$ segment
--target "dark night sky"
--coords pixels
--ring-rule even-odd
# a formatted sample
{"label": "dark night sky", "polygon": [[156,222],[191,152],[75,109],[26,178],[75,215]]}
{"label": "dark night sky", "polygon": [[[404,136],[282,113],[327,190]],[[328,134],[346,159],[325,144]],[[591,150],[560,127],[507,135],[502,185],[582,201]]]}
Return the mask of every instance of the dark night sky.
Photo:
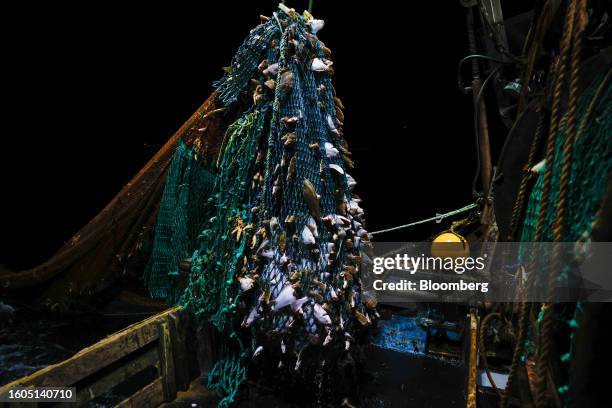
{"label": "dark night sky", "polygon": [[[81,226],[94,216],[209,95],[214,80],[218,79],[247,32],[258,23],[258,14],[272,15],[278,1],[202,2],[196,7],[166,3],[144,2],[139,6],[102,2],[77,5],[27,6],[3,16],[12,23],[3,36],[2,115],[1,169],[2,199],[0,262],[15,267],[32,266],[48,257]],[[457,1],[365,3],[317,0],[313,12],[328,23],[319,36],[331,49],[336,71],[336,90],[346,106],[345,132],[356,162],[357,193],[363,198],[370,230],[408,222],[462,206],[471,200],[470,186],[474,165],[471,99],[456,90],[456,64],[467,53],[464,10]],[[433,231],[431,226],[383,238],[401,240],[427,238]],[[288,1],[288,5],[301,10],[307,1]],[[411,9],[402,9],[398,4],[410,4]]]}

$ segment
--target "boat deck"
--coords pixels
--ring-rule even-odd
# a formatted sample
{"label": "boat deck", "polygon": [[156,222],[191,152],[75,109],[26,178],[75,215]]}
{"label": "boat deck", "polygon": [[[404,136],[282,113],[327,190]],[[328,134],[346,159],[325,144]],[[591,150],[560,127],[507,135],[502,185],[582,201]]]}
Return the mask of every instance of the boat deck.
{"label": "boat deck", "polygon": [[[113,334],[67,359],[0,387],[0,394],[15,386],[76,386],[76,406],[107,406],[130,407],[214,407],[218,399],[215,393],[205,387],[206,381],[198,372],[196,350],[186,345],[188,338],[194,338],[188,318],[179,307],[174,307]],[[365,354],[367,358],[360,376],[357,393],[360,401],[347,401],[344,407],[389,408],[412,406],[421,406],[431,408],[475,407],[475,400],[466,397],[475,391],[474,378],[467,373],[475,372],[475,348],[469,346],[475,340],[475,332],[465,333],[463,351],[454,351],[454,357],[445,356],[444,350],[428,350],[417,330],[415,339],[403,338],[396,345],[378,341],[366,346]],[[248,384],[237,398],[236,407],[300,407],[299,397],[292,401]],[[407,317],[391,317],[390,321],[407,321]],[[107,399],[109,394],[122,395],[118,400]],[[396,330],[405,333],[406,327],[396,326]]]}

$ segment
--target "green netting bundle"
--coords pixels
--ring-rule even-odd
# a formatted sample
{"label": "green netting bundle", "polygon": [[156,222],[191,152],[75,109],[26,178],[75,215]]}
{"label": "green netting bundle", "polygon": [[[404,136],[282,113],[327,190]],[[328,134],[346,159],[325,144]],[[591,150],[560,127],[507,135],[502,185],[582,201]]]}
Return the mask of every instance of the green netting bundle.
{"label": "green netting bundle", "polygon": [[[564,219],[563,242],[572,242],[589,237],[607,186],[608,176],[612,167],[612,86],[608,85],[601,96],[593,113],[581,136],[576,142],[573,150],[569,190],[567,194],[567,212]],[[552,241],[552,228],[554,223],[562,161],[562,150],[566,132],[565,121],[560,126],[555,148],[549,205],[545,220],[541,241],[547,242]],[[541,168],[530,197],[522,230],[521,242],[533,241],[542,197],[542,188],[544,168]],[[577,114],[579,124],[590,103],[595,92],[602,80],[600,77],[585,91],[578,101]]]}
{"label": "green netting bundle", "polygon": [[[573,147],[569,189],[567,193],[567,202],[563,228],[563,242],[591,241],[591,233],[607,188],[608,178],[612,169],[612,85],[608,84],[603,90],[582,133],[576,141]],[[548,211],[545,216],[542,232],[542,241],[548,242],[553,241],[553,225],[555,221],[559,190],[559,177],[561,173],[563,144],[567,133],[565,120],[561,124],[555,147]],[[567,345],[559,347],[561,368],[568,370],[567,366],[571,359],[575,333],[582,310],[581,303],[566,303],[557,308],[556,320],[565,322],[563,329],[570,334]],[[527,243],[534,240],[542,198],[542,189],[545,169],[541,167],[532,191],[530,195],[522,230],[521,242]],[[579,125],[590,106],[597,91],[605,79],[597,78],[578,100],[577,115]],[[567,398],[570,387],[566,384],[558,387],[557,391],[563,398]],[[559,274],[556,279],[565,282],[568,278],[567,265]],[[537,321],[540,325],[547,310],[541,308]],[[547,260],[538,259],[541,265],[547,265]],[[537,352],[530,346],[527,351],[532,354]],[[528,344],[536,344],[529,339]],[[537,254],[540,259],[543,254]]]}
{"label": "green netting bundle", "polygon": [[[324,379],[322,372],[341,371],[350,357],[357,332],[370,325],[377,315],[375,298],[362,293],[360,281],[361,248],[369,239],[359,198],[351,192],[356,182],[347,172],[353,165],[342,130],[342,102],[336,97],[331,81],[333,71],[329,50],[315,35],[324,24],[307,13],[302,17],[292,11],[280,13],[252,30],[234,57],[224,77],[216,83],[218,102],[236,114],[236,119],[226,131],[217,163],[213,187],[197,189],[203,196],[181,201],[185,194],[179,185],[199,183],[189,175],[197,164],[189,161],[190,153],[183,148],[177,151],[164,194],[157,233],[163,236],[155,244],[150,275],[163,280],[165,270],[165,284],[149,279],[152,294],[174,300],[173,272],[182,260],[189,258],[191,266],[189,280],[179,302],[198,317],[211,323],[223,337],[222,355],[209,374],[209,386],[223,395],[220,405],[225,406],[233,401],[239,386],[247,378],[246,368],[253,359],[264,359],[280,378],[298,377],[301,372],[314,372],[319,382],[316,387],[331,386],[331,377]],[[182,215],[193,211],[205,217],[194,221]],[[200,229],[195,238],[187,232],[195,227]],[[310,355],[307,362],[301,357]]]}
{"label": "green netting bundle", "polygon": [[209,168],[197,159],[193,148],[188,147],[181,140],[177,147],[168,171],[166,178],[164,191],[159,208],[152,253],[146,270],[144,279],[153,298],[166,300],[171,303],[175,303],[182,294],[178,285],[180,272],[179,268],[182,261],[189,258],[195,249],[198,235],[201,231],[205,218],[206,212],[199,203],[205,202],[211,193],[215,180],[214,175]]}

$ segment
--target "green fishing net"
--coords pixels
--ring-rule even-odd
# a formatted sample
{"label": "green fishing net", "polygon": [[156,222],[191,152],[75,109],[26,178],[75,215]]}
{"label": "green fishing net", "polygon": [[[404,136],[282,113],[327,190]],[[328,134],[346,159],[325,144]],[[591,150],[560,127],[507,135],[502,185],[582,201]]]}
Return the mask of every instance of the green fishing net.
{"label": "green fishing net", "polygon": [[[591,119],[573,148],[570,182],[567,200],[567,212],[564,219],[563,242],[573,242],[590,235],[602,199],[607,187],[608,176],[612,167],[612,86],[609,85],[604,91]],[[565,122],[563,122],[556,141],[549,204],[543,228],[542,241],[553,241],[552,229],[555,217],[562,161],[562,150],[566,132]],[[542,196],[542,188],[544,168],[538,174],[533,190],[530,195],[522,230],[521,242],[533,242]],[[598,86],[602,79],[598,78],[579,98],[577,112],[578,124],[588,107]]]}
{"label": "green fishing net", "polygon": [[[612,86],[607,84],[583,132],[573,147],[569,189],[563,228],[563,242],[588,242],[602,201],[607,189],[609,175],[612,169]],[[549,206],[544,219],[542,234],[542,241],[548,242],[553,241],[553,225],[555,221],[559,190],[559,177],[561,172],[563,143],[567,133],[566,122],[562,122],[555,146]],[[556,320],[563,323],[563,329],[570,335],[566,345],[558,344],[560,367],[567,373],[572,354],[575,333],[579,325],[579,317],[582,311],[581,302],[563,304],[557,309]],[[522,229],[521,242],[527,243],[534,240],[542,198],[542,188],[545,169],[541,167],[530,196]],[[579,99],[577,110],[578,124],[585,114],[603,78],[597,78]],[[566,404],[570,388],[568,384],[558,386],[557,390]],[[557,280],[567,280],[567,269],[562,269],[558,275]],[[536,321],[541,322],[546,311],[542,308]],[[532,353],[538,352],[532,347],[526,347]],[[528,345],[538,345],[530,339]]]}
{"label": "green fishing net", "polygon": [[[296,376],[309,365],[332,368],[351,354],[357,332],[371,325],[377,316],[375,299],[362,291],[359,277],[361,248],[369,242],[359,198],[351,193],[356,181],[346,172],[353,166],[342,129],[342,104],[336,96],[331,81],[333,70],[329,49],[315,36],[324,23],[306,13],[301,17],[292,11],[280,13],[252,30],[238,50],[224,76],[216,85],[219,103],[237,113],[235,121],[227,128],[216,165],[213,170],[202,167],[191,150],[181,144],[172,164],[160,210],[152,256],[145,279],[152,295],[182,305],[202,321],[210,322],[222,338],[221,355],[209,374],[209,386],[222,396],[221,406],[228,406],[247,377],[247,368],[253,359],[264,358],[283,377]],[[186,287],[180,288],[181,265],[189,265]],[[318,350],[306,365],[301,357],[313,349]]]}
{"label": "green fishing net", "polygon": [[146,270],[144,279],[153,298],[165,300],[173,304],[178,300],[182,293],[179,286],[180,266],[182,261],[189,258],[195,249],[197,238],[203,226],[207,212],[200,203],[206,202],[213,188],[215,177],[213,172],[199,160],[197,160],[193,150],[180,141],[178,145],[166,177],[164,192],[161,199],[155,231],[152,254]]}

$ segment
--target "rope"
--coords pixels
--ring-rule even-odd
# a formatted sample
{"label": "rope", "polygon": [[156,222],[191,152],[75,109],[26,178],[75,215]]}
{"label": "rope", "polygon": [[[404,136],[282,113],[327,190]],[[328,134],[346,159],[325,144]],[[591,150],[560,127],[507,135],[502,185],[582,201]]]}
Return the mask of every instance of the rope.
{"label": "rope", "polygon": [[482,363],[489,381],[493,388],[500,398],[503,398],[503,392],[498,387],[494,380],[490,370],[488,364],[484,339],[484,334],[486,327],[486,325],[491,318],[496,317],[501,317],[500,313],[494,312],[486,315],[482,320],[480,324],[479,347],[480,354],[482,358]]}
{"label": "rope", "polygon": [[[526,163],[515,202],[513,208],[508,240],[513,242],[516,238],[516,233],[518,226],[518,221],[524,211],[524,204],[527,193],[527,187],[532,174],[530,170],[534,163],[536,154],[543,131],[545,114],[538,107],[539,118]],[[506,393],[499,393],[501,402],[500,407],[505,408],[507,403],[507,397],[510,393],[516,377],[516,373],[522,356],[525,352],[525,343],[529,321],[530,304],[523,302],[520,307],[519,316],[519,324],[515,348],[507,382]]]}
{"label": "rope", "polygon": [[513,208],[508,237],[509,242],[515,240],[519,222],[523,213],[524,209],[525,198],[527,193],[527,188],[532,175],[531,169],[535,163],[535,156],[539,146],[544,126],[544,119],[545,115],[541,111],[541,107],[537,107],[536,111],[539,115],[534,137],[531,144],[526,163],[524,168],[516,198]]}
{"label": "rope", "polygon": [[552,102],[551,117],[551,123],[548,136],[546,148],[546,162],[547,164],[544,175],[542,191],[542,200],[538,216],[537,226],[534,241],[541,241],[543,231],[545,218],[548,211],[552,174],[552,167],[551,163],[553,163],[555,146],[559,125],[560,108],[562,92],[562,88],[566,73],[566,66],[571,44],[571,35],[573,31],[573,27],[575,11],[575,2],[571,1],[568,5],[564,27],[564,32],[560,46],[560,54],[557,67],[557,76],[555,80]]}
{"label": "rope", "polygon": [[[565,65],[570,46],[572,48],[569,97],[567,116],[567,130],[563,146],[561,171],[559,181],[559,192],[556,207],[555,220],[553,228],[553,242],[559,242],[563,241],[563,230],[570,176],[572,153],[575,140],[576,110],[582,33],[586,25],[586,0],[571,1],[568,7],[566,21],[567,30],[564,34],[561,47],[561,55],[559,76],[555,88],[553,103],[553,109],[557,107],[553,121],[556,135],[558,124],[558,107],[561,97],[561,87],[566,69]],[[549,359],[553,347],[552,342],[553,323],[552,312],[555,280],[560,264],[560,247],[556,245],[553,249],[552,262],[548,276],[548,285],[547,302],[542,305],[543,317],[540,328],[540,345],[536,367],[535,388],[535,406],[539,408],[547,406],[546,388]],[[548,207],[554,148],[556,137],[548,139],[551,152],[547,151],[547,163],[543,188],[549,187],[543,193],[542,207],[546,201]],[[540,209],[536,236],[541,237],[546,212]]]}
{"label": "rope", "polygon": [[525,355],[526,349],[525,345],[526,343],[528,329],[531,310],[531,303],[523,302],[519,313],[519,320],[517,338],[515,345],[515,348],[506,386],[506,392],[502,394],[500,405],[501,408],[506,408],[508,403],[508,399],[510,395],[516,379],[518,368]]}
{"label": "rope", "polygon": [[527,37],[523,49],[526,50],[529,43],[530,49],[527,59],[525,70],[521,80],[521,89],[517,112],[520,113],[524,111],[526,107],[525,105],[527,96],[529,91],[529,84],[533,74],[535,64],[544,38],[550,27],[559,6],[560,1],[548,0],[541,8],[534,13],[534,17],[538,16],[532,38]]}
{"label": "rope", "polygon": [[[566,73],[566,67],[571,43],[576,5],[574,1],[568,2],[563,34],[560,44],[560,53],[556,68],[556,73],[554,81],[550,124],[546,147],[546,166],[543,180],[542,195],[537,221],[534,241],[541,241],[546,218],[548,212],[554,154],[557,136],[559,128],[560,105],[562,93],[562,88]],[[519,319],[519,329],[511,366],[507,383],[506,392],[501,401],[501,407],[505,408],[508,403],[508,397],[514,384],[518,368],[525,350],[525,342],[529,326],[530,304],[522,302]],[[535,401],[536,407],[543,407],[546,403],[545,395],[547,364],[550,350],[549,343],[540,350],[538,364],[536,368]],[[542,327],[544,333],[552,329],[550,314],[546,312]],[[525,90],[525,83],[529,78],[535,51],[531,55],[523,85]],[[519,212],[520,197],[517,197],[517,202],[513,211],[513,217],[515,211]],[[547,310],[549,305],[543,305],[543,310]]]}
{"label": "rope", "polygon": [[444,214],[437,214],[436,216],[421,220],[411,223],[397,226],[381,230],[370,232],[370,235],[375,235],[398,230],[403,229],[422,224],[433,221],[440,222],[444,219],[461,213],[466,212],[478,207],[477,203],[473,203],[463,207],[459,209],[454,210]]}
{"label": "rope", "polygon": [[[281,23],[276,12],[275,13],[274,11],[273,16],[275,20],[278,25],[280,33],[282,34],[283,32],[283,28]],[[284,2],[283,3],[284,5]]]}
{"label": "rope", "polygon": [[[527,188],[532,175],[530,170],[534,163],[536,153],[538,149],[543,131],[545,115],[541,112],[541,108],[536,108],[539,115],[538,121],[523,174],[520,183],[516,199],[513,208],[508,240],[513,242],[516,238],[516,234],[519,220],[524,211],[525,198],[527,194]],[[521,361],[521,357],[525,352],[525,343],[527,336],[527,332],[529,321],[529,316],[531,304],[524,302],[520,305],[519,318],[519,324],[515,348],[507,382],[506,393],[499,393],[501,402],[501,408],[507,407],[507,397],[510,393],[515,380],[518,367]],[[483,362],[487,359],[483,357]]]}
{"label": "rope", "polygon": [[591,117],[601,98],[609,82],[612,78],[612,68],[609,68],[605,76],[601,82],[591,100],[588,107],[581,120],[580,126],[576,133],[575,139],[578,141],[582,135],[586,127],[589,122]]}

